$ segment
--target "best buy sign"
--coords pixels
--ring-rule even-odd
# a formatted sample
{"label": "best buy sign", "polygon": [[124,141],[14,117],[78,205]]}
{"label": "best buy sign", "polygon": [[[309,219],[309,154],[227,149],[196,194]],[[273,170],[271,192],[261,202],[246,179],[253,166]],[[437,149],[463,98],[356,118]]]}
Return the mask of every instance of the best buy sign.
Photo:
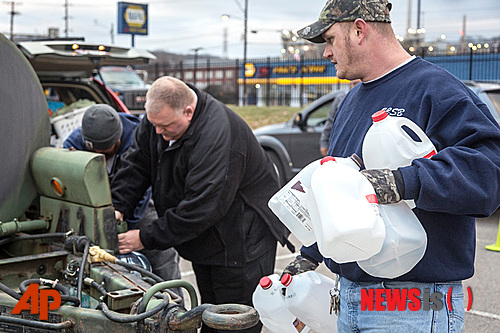
{"label": "best buy sign", "polygon": [[148,35],[148,5],[131,3],[122,2],[118,2],[118,33],[129,34]]}

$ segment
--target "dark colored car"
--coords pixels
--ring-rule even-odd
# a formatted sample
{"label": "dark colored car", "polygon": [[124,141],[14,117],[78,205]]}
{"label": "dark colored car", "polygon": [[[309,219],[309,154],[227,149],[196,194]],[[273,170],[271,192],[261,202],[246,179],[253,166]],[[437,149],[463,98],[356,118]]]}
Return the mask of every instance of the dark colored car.
{"label": "dark colored car", "polygon": [[132,67],[128,66],[104,66],[100,68],[99,73],[106,85],[112,89],[115,93],[124,103],[132,113],[143,113],[145,109],[146,94],[149,88],[149,87]]}
{"label": "dark colored car", "polygon": [[479,98],[487,105],[489,109],[496,121],[500,124],[500,83],[485,82],[469,81],[464,81],[465,84],[478,95]]}
{"label": "dark colored car", "polygon": [[[300,170],[311,162],[322,157],[320,153],[319,145],[319,141],[324,124],[332,103],[336,95],[335,91],[316,100],[294,116],[294,118],[287,122],[265,126],[253,131],[262,146],[275,164],[280,177],[280,182],[283,185],[300,171]],[[500,124],[500,84],[496,83],[487,83],[471,81],[464,81],[465,84],[473,90],[488,107],[499,124]]]}
{"label": "dark colored car", "polygon": [[300,170],[311,162],[322,157],[320,153],[319,140],[327,117],[331,108],[332,103],[338,95],[336,91],[319,98],[310,104],[297,114],[288,122],[265,126],[254,130],[254,133],[264,149],[276,166],[280,179],[280,183],[283,185],[300,171]]}

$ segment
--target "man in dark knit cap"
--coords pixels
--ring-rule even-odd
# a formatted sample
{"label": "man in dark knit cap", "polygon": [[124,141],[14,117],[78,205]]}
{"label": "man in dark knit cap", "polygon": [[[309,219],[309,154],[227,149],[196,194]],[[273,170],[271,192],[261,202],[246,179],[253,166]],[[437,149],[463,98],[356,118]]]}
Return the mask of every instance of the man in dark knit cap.
{"label": "man in dark knit cap", "polygon": [[[124,113],[119,113],[110,106],[105,104],[95,104],[86,110],[82,119],[82,126],[71,133],[63,144],[63,148],[88,151],[104,154],[106,159],[106,164],[110,182],[120,164],[120,157],[132,144],[134,132],[140,121],[136,116]],[[149,260],[153,268],[153,272],[166,280],[180,279],[179,256],[175,249],[171,248],[163,251],[157,250],[145,250],[141,251]],[[134,214],[126,219],[128,230],[135,229],[147,222],[158,218],[151,197],[150,187],[146,192],[142,200],[134,210]],[[174,290],[181,296],[180,290]]]}

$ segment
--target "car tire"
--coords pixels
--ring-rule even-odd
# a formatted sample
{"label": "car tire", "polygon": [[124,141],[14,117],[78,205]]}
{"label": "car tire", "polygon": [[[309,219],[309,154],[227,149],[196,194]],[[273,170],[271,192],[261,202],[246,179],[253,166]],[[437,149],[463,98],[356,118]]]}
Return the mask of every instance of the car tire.
{"label": "car tire", "polygon": [[273,164],[275,168],[276,174],[277,172],[279,182],[279,186],[282,187],[286,182],[286,178],[283,165],[278,156],[274,151],[270,150],[266,150],[266,153]]}

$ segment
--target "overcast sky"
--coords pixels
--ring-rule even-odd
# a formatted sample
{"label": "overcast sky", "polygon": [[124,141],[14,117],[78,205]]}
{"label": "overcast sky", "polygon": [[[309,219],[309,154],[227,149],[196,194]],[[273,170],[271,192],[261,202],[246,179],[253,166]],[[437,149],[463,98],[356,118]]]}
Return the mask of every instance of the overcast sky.
{"label": "overcast sky", "polygon": [[[135,36],[135,46],[153,51],[158,50],[186,54],[193,53],[193,49],[200,48],[199,54],[223,55],[223,32],[226,25],[228,33],[227,42],[229,58],[243,58],[243,11],[245,0],[161,0],[139,1],[128,0],[132,3],[149,4],[149,36]],[[279,56],[281,48],[280,29],[298,29],[316,20],[326,0],[248,0],[248,58]],[[421,0],[421,27],[426,28],[426,40],[434,40],[444,34],[449,41],[458,41],[463,24],[463,17],[466,16],[466,32],[468,36],[475,37],[480,36],[489,37],[500,36],[500,0]],[[85,36],[86,41],[100,43],[111,43],[110,28],[114,25],[114,43],[123,46],[131,46],[131,35],[117,34],[117,1],[103,0],[68,0],[70,36]],[[65,0],[14,0],[16,4],[15,11],[20,14],[14,16],[14,33],[32,33],[45,34],[49,27],[60,28],[60,35],[64,37]],[[408,26],[408,0],[393,0],[393,9],[391,13],[395,33],[404,36]],[[10,0],[0,3],[0,32],[8,35],[10,30]],[[412,0],[411,26],[416,29],[417,21],[417,0]],[[221,20],[221,14],[228,14],[232,17],[227,23]],[[258,33],[250,33],[254,29]]]}

